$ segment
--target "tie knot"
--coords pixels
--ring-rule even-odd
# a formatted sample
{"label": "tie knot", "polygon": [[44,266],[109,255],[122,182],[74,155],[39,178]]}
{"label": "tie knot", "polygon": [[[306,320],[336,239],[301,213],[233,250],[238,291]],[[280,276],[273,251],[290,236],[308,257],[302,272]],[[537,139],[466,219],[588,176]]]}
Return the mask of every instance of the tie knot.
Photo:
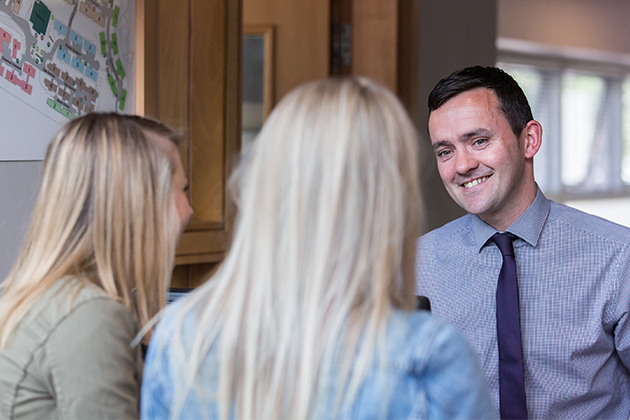
{"label": "tie knot", "polygon": [[514,257],[514,252],[513,248],[512,241],[518,237],[508,232],[503,233],[498,233],[494,234],[491,238],[499,248],[503,256],[510,256]]}

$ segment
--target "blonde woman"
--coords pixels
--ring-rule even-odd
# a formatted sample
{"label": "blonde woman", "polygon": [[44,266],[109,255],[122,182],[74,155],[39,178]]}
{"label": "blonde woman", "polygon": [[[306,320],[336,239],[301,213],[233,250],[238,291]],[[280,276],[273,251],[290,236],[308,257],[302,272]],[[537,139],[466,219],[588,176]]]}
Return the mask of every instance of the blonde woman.
{"label": "blonde woman", "polygon": [[176,241],[191,214],[186,195],[186,177],[170,130],[157,122],[118,114],[89,114],[67,123],[53,139],[47,151],[41,185],[31,224],[17,262],[4,282],[0,302],[0,418],[137,418],[139,414],[139,396],[142,366],[141,349],[130,345],[138,331],[163,305],[173,265]]}
{"label": "blonde woman", "polygon": [[495,416],[483,378],[467,344],[459,333],[424,312],[414,311],[414,258],[421,217],[417,138],[411,123],[398,100],[389,92],[364,78],[332,79],[309,83],[289,93],[273,111],[234,179],[239,210],[237,226],[231,249],[218,273],[197,291],[167,309],[150,344],[142,392],[141,415],[146,418],[242,418],[246,419],[355,418],[486,418]]}

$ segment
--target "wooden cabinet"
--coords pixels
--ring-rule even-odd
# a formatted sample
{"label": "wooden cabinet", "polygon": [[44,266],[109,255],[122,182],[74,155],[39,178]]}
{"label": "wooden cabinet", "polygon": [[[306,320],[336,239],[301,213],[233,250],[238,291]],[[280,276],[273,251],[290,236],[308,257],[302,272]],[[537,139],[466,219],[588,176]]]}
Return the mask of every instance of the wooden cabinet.
{"label": "wooden cabinet", "polygon": [[[275,28],[273,51],[273,97],[278,101],[289,91],[305,81],[327,77],[330,73],[330,24],[342,21],[353,25],[353,45],[352,64],[341,74],[358,74],[371,77],[394,90],[396,83],[396,27],[397,0],[306,0],[297,2],[293,0],[136,0],[137,14],[137,81],[138,113],[157,118],[173,128],[184,132],[186,139],[180,150],[190,186],[190,197],[194,215],[179,244],[173,281],[174,287],[195,287],[207,278],[225,256],[231,236],[235,212],[226,187],[229,176],[238,159],[241,135],[241,42],[243,22],[248,25],[262,25]],[[346,18],[340,20],[340,10],[345,11]]]}
{"label": "wooden cabinet", "polygon": [[194,215],[180,242],[176,258],[177,266],[173,286],[193,287],[200,283],[224,256],[227,249],[234,218],[234,210],[229,199],[226,182],[237,159],[240,146],[241,0],[137,0],[138,55],[144,60],[138,60],[139,113],[157,118],[169,126],[184,133],[186,139],[179,148],[189,180],[189,193]]}
{"label": "wooden cabinet", "polygon": [[249,27],[273,27],[275,31],[274,37],[275,43],[274,47],[273,80],[274,89],[273,98],[279,102],[290,90],[307,81],[327,77],[330,73],[330,0],[243,0],[243,23]]}

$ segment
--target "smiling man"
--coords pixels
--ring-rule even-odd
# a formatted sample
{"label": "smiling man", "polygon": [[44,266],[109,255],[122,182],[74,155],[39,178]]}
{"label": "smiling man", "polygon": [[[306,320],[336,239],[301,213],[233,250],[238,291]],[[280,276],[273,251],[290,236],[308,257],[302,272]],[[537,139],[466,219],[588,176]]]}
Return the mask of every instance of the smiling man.
{"label": "smiling man", "polygon": [[628,418],[630,414],[630,266],[630,229],[548,200],[534,181],[533,159],[542,142],[542,127],[533,117],[524,93],[513,78],[498,68],[476,66],[457,71],[439,82],[429,96],[429,133],[440,176],[451,197],[469,214],[427,234],[419,240],[417,259],[417,293],[429,297],[433,313],[459,327],[477,354],[491,390],[494,401],[503,418]]}

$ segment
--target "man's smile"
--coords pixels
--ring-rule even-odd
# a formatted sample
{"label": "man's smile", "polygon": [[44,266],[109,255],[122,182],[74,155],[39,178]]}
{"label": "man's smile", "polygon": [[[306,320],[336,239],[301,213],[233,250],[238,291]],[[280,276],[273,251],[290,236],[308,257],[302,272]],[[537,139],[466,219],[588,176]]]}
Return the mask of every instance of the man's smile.
{"label": "man's smile", "polygon": [[486,176],[474,179],[470,181],[468,181],[460,185],[467,189],[471,188],[487,180],[491,175],[487,176]]}

